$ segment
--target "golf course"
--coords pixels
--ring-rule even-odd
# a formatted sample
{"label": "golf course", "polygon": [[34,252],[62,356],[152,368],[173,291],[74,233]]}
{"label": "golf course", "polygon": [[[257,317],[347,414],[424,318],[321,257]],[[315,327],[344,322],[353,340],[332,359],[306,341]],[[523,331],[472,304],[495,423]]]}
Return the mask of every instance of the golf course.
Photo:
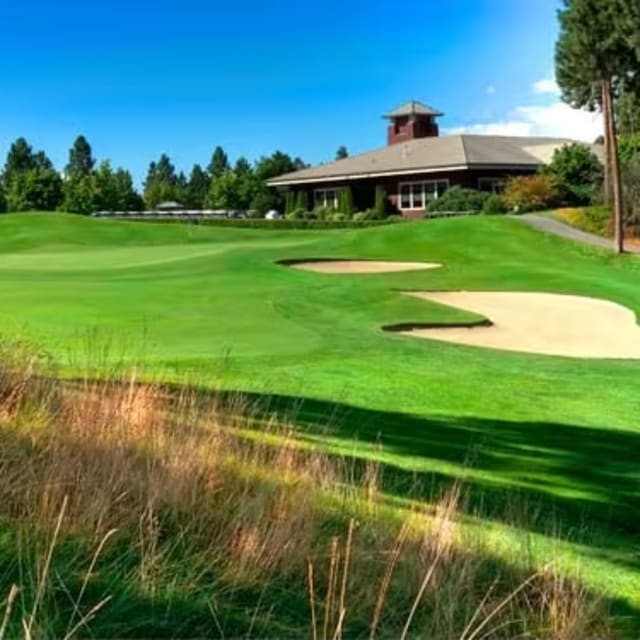
{"label": "golf course", "polygon": [[[264,415],[273,413],[293,426],[299,442],[362,464],[374,461],[382,468],[382,492],[394,509],[406,509],[412,500],[425,500],[459,481],[465,498],[461,507],[466,535],[486,540],[495,555],[510,565],[553,563],[612,604],[613,615],[633,629],[640,609],[640,533],[639,406],[640,360],[632,357],[565,357],[474,346],[382,329],[386,327],[438,327],[486,324],[486,316],[443,302],[404,293],[473,291],[561,294],[615,303],[637,314],[640,310],[640,260],[535,231],[515,219],[502,216],[479,216],[392,224],[368,228],[325,230],[286,230],[197,225],[99,220],[64,214],[31,213],[0,216],[0,335],[5,342],[33,345],[55,368],[56,376],[69,380],[135,374],[138,380],[243,395]],[[300,261],[350,260],[427,263],[434,268],[372,273],[325,273],[292,267]],[[528,317],[529,332],[544,331],[548,317]],[[524,543],[530,554],[525,560],[520,552]]]}

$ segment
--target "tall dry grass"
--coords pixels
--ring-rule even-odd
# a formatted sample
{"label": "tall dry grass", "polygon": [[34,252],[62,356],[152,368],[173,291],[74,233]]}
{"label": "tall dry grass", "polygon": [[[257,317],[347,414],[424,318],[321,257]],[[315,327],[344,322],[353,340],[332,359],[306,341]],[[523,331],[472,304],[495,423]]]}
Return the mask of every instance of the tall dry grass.
{"label": "tall dry grass", "polygon": [[481,640],[491,638],[550,638],[564,640],[611,637],[603,604],[571,580],[559,576],[551,565],[525,572],[507,566],[462,541],[458,509],[462,488],[456,485],[430,503],[417,503],[400,514],[379,489],[380,470],[370,462],[359,472],[349,459],[334,457],[297,440],[295,425],[282,424],[276,416],[266,420],[239,395],[231,399],[138,382],[134,374],[125,380],[64,382],[42,375],[38,359],[15,351],[0,366],[0,586],[5,594],[0,637],[99,636],[147,637],[308,637],[325,640],[358,637]]}

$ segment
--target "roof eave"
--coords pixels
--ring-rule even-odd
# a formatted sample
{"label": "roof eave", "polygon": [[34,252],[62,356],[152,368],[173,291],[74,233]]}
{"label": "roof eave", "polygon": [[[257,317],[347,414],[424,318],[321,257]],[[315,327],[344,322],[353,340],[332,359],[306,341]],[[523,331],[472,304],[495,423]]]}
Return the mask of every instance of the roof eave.
{"label": "roof eave", "polygon": [[527,164],[499,164],[480,163],[462,164],[434,167],[421,167],[399,170],[345,174],[341,174],[304,178],[297,178],[293,177],[280,179],[276,178],[267,181],[267,185],[271,187],[287,186],[301,184],[310,184],[332,182],[342,182],[381,177],[391,177],[424,173],[424,174],[473,170],[533,170],[545,163],[540,162]]}

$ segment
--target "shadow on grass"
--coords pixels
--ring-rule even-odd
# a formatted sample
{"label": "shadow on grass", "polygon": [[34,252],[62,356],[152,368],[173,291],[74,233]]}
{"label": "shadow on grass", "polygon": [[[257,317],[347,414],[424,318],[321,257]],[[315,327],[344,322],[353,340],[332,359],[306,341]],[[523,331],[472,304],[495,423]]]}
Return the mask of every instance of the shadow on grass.
{"label": "shadow on grass", "polygon": [[312,399],[284,396],[244,393],[259,416],[278,415],[298,427],[301,436],[322,445],[323,441],[341,449],[342,453],[358,459],[377,458],[383,467],[383,490],[390,495],[405,498],[429,497],[448,488],[456,477],[462,478],[468,491],[467,512],[485,518],[521,523],[530,530],[595,546],[601,541],[615,560],[611,536],[625,540],[625,558],[616,561],[640,571],[640,555],[629,552],[637,547],[637,537],[640,533],[640,472],[638,465],[640,434],[558,423],[501,421],[461,417],[428,418],[399,413],[376,411]]}

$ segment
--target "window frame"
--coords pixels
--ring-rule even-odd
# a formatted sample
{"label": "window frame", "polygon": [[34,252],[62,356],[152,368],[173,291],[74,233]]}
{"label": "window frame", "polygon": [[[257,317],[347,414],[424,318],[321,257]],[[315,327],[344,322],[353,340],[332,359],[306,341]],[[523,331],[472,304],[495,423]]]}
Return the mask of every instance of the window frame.
{"label": "window frame", "polygon": [[[439,179],[399,182],[398,187],[398,209],[401,211],[412,211],[425,210],[431,200],[438,199],[444,192],[450,188],[450,180],[446,178]],[[403,189],[409,189],[408,197],[409,206],[404,206],[403,201]],[[427,185],[436,187],[432,192],[427,190]],[[444,184],[444,189],[440,189]],[[415,189],[419,186],[419,190]]]}
{"label": "window frame", "polygon": [[[329,207],[336,209],[338,205],[340,188],[316,188],[314,191],[314,207],[318,206]],[[327,196],[328,193],[332,193],[333,197],[331,201]]]}
{"label": "window frame", "polygon": [[478,190],[488,193],[499,194],[503,192],[506,185],[506,177],[488,176],[478,177],[477,186]]}

